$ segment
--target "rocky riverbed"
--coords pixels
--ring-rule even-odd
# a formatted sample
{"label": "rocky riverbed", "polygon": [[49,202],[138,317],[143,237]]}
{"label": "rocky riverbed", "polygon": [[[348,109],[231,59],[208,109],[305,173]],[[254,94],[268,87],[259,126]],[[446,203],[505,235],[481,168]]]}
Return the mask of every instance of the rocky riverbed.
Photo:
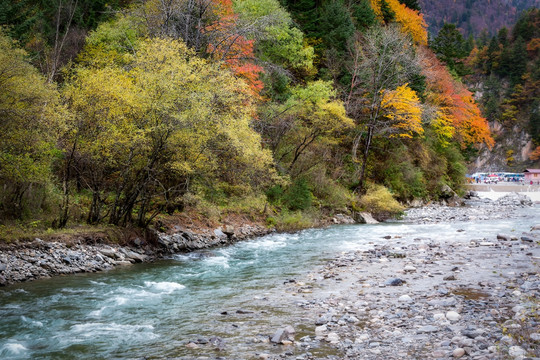
{"label": "rocky riverbed", "polygon": [[[432,204],[408,211],[402,222],[435,229],[432,233],[424,231],[421,237],[414,237],[415,226],[407,227],[412,233],[392,232],[392,225],[376,225],[380,242],[373,238],[366,248],[329,256],[324,264],[295,278],[284,277],[274,288],[262,289],[239,308],[224,308],[215,313],[215,323],[228,323],[237,335],[229,337],[222,333],[197,337],[175,344],[192,355],[181,359],[449,359],[513,359],[540,358],[539,299],[540,226],[535,219],[526,231],[483,234],[473,230],[467,223],[521,217],[533,219],[539,208],[523,197],[512,195],[494,202],[480,199],[469,193],[466,207],[449,207]],[[62,274],[103,270],[230,242],[268,232],[267,228],[254,226],[223,227],[200,235],[179,227],[168,233],[159,233],[147,243],[139,238],[124,247],[95,243],[80,238],[69,243],[35,241],[3,249],[0,255],[0,275],[5,283]],[[182,287],[166,278],[166,282],[145,281],[145,288],[157,284]],[[259,324],[256,334],[248,330],[249,324]],[[235,349],[240,349],[251,356],[235,356]],[[449,239],[443,231],[456,233],[454,241]],[[111,304],[107,303],[96,311],[103,311]],[[265,316],[271,320],[271,326],[265,325]]]}
{"label": "rocky riverbed", "polygon": [[[259,359],[377,359],[540,359],[540,224],[531,224],[530,231],[486,237],[472,232],[466,241],[445,242],[438,240],[435,232],[432,237],[414,239],[412,243],[403,241],[398,237],[387,236],[388,243],[376,244],[369,250],[344,253],[304,279],[290,279],[283,286],[283,292],[290,295],[291,306],[298,307],[303,317],[292,327],[283,327],[267,338],[269,346],[281,346],[282,354],[257,353]],[[453,208],[433,206],[409,210],[403,222],[436,223],[499,218],[515,216],[515,210],[520,207],[529,207],[531,212],[540,210],[522,196],[512,195],[497,202],[479,200],[473,196],[467,208]],[[322,346],[329,346],[337,351],[337,355],[320,356],[315,353]],[[302,334],[295,334],[295,327],[302,329]]]}
{"label": "rocky riverbed", "polygon": [[100,243],[95,238],[75,237],[69,241],[44,241],[38,238],[33,241],[4,245],[0,250],[0,286],[54,276],[87,272],[94,272],[112,269],[116,267],[151,261],[173,254],[226,245],[241,240],[266,234],[273,231],[261,225],[244,225],[235,227],[228,225],[201,233],[196,233],[177,227],[170,233],[155,232],[146,240],[136,238],[127,245]]}

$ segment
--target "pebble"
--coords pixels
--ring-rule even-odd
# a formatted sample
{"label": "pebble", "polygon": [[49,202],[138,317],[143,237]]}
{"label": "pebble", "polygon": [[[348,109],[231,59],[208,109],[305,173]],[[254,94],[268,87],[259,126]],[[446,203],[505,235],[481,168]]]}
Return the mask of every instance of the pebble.
{"label": "pebble", "polygon": [[458,321],[461,317],[457,312],[453,311],[448,311],[445,316],[449,321],[454,322]]}
{"label": "pebble", "polygon": [[398,301],[404,303],[412,303],[413,301],[413,299],[408,295],[403,295],[399,297]]}
{"label": "pebble", "polygon": [[526,353],[526,351],[522,348],[519,346],[511,346],[508,351],[509,356],[513,358],[514,359],[522,359],[525,357]]}
{"label": "pebble", "polygon": [[415,272],[417,270],[414,266],[408,265],[406,266],[405,266],[403,270],[406,272]]}
{"label": "pebble", "polygon": [[462,348],[457,348],[453,350],[452,355],[455,358],[460,358],[464,356],[465,354],[465,350]]}

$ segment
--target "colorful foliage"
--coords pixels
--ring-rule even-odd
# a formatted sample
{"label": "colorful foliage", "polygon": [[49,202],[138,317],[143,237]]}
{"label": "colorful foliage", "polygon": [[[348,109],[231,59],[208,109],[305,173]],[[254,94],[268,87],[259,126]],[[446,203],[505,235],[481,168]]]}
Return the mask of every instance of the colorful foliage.
{"label": "colorful foliage", "polygon": [[483,144],[490,148],[494,145],[494,141],[491,135],[487,121],[482,115],[470,91],[467,90],[464,85],[454,80],[447,70],[436,58],[433,53],[423,49],[422,53],[423,57],[423,73],[426,77],[428,95],[426,100],[430,103],[438,107],[439,110],[435,119],[435,130],[440,138],[448,138],[449,131],[448,124],[451,123],[455,130],[454,135],[455,139],[464,147],[471,145],[477,146]]}
{"label": "colorful foliage", "polygon": [[391,136],[410,138],[415,134],[422,134],[424,131],[421,121],[421,106],[418,97],[414,91],[408,87],[408,84],[405,84],[392,91],[388,91],[384,93],[381,105],[385,118],[389,120],[393,129]]}
{"label": "colorful foliage", "polygon": [[[385,0],[391,10],[394,14],[394,20],[401,25],[403,32],[410,35],[415,42],[421,45],[427,45],[428,36],[427,35],[427,26],[422,14],[418,11],[410,8],[396,0]],[[383,13],[381,9],[381,0],[370,0],[373,9],[376,15],[382,20],[383,18]]]}
{"label": "colorful foliage", "polygon": [[249,87],[251,95],[258,97],[264,86],[262,82],[259,78],[260,74],[264,69],[260,66],[255,64],[254,45],[254,40],[247,39],[245,36],[237,32],[236,25],[238,15],[234,12],[233,5],[231,0],[211,0],[217,4],[217,14],[220,19],[206,27],[205,31],[219,34],[208,46],[208,52],[212,54],[213,58],[224,62],[234,73],[244,79]]}

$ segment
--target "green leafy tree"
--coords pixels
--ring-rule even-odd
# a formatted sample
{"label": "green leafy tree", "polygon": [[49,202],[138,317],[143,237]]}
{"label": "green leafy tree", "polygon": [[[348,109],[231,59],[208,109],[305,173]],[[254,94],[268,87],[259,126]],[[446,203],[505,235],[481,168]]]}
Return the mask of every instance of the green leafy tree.
{"label": "green leafy tree", "polygon": [[[283,104],[270,104],[267,108],[262,119],[258,125],[268,146],[272,149],[278,167],[283,173],[297,176],[307,170],[302,165],[302,160],[308,157],[311,151],[316,148],[327,148],[335,143],[341,132],[352,127],[353,123],[346,115],[343,103],[335,99],[336,93],[330,82],[318,81],[309,83],[305,86],[298,86],[292,89],[290,98]],[[309,160],[319,164],[323,159],[315,157]]]}
{"label": "green leafy tree", "polygon": [[387,24],[395,20],[396,15],[386,0],[379,0],[380,2],[380,9],[384,23]]}
{"label": "green leafy tree", "polygon": [[[17,218],[21,218],[26,212],[31,211],[31,204],[26,202],[32,191],[36,191],[52,181],[51,167],[53,161],[60,153],[56,146],[56,142],[62,127],[62,109],[59,104],[58,93],[54,87],[46,83],[46,79],[28,62],[26,52],[19,48],[15,44],[8,36],[0,32],[0,85],[2,89],[0,96],[0,214]],[[34,204],[34,210],[38,210]]]}
{"label": "green leafy tree", "polygon": [[355,29],[350,13],[342,0],[330,0],[323,4],[320,10],[318,26],[318,37],[322,38],[327,47],[336,49],[339,53],[343,53],[347,50],[348,41],[354,33]]}
{"label": "green leafy tree", "polygon": [[418,2],[418,0],[399,0],[400,3],[405,5],[412,10],[421,11],[421,8]]}
{"label": "green leafy tree", "polygon": [[314,52],[312,47],[306,45],[303,33],[295,26],[289,13],[279,4],[278,0],[236,0],[234,3],[234,9],[238,13],[240,21],[247,24],[250,30],[248,37],[257,41],[256,47],[259,60],[271,63],[274,67],[277,65],[304,75],[314,72],[313,63]]}

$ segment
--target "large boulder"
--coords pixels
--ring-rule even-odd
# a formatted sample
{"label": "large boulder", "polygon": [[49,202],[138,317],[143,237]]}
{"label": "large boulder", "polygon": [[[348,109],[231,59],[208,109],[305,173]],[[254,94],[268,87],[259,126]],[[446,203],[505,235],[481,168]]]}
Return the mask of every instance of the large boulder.
{"label": "large boulder", "polygon": [[355,222],[355,220],[351,217],[347,215],[340,214],[336,214],[333,218],[332,221],[336,224],[354,224]]}
{"label": "large boulder", "polygon": [[373,217],[370,213],[364,212],[359,212],[354,214],[354,218],[357,223],[368,224],[378,224],[379,222],[373,218]]}
{"label": "large boulder", "polygon": [[464,204],[464,200],[458,196],[456,192],[449,187],[449,186],[445,184],[441,187],[440,192],[440,198],[449,206],[455,207],[458,206],[463,206]]}

